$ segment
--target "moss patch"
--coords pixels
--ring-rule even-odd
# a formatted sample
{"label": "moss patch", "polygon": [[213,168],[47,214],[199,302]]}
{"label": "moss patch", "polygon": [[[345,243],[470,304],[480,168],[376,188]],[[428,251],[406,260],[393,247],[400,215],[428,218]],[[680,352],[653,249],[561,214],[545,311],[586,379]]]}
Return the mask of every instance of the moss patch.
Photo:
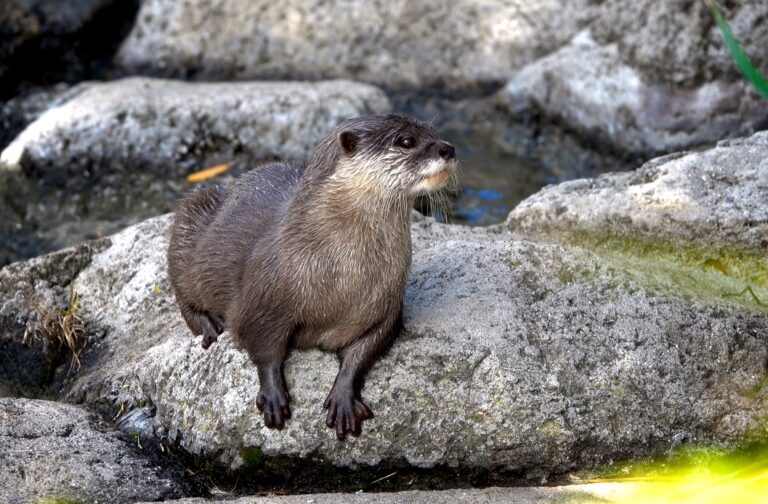
{"label": "moss patch", "polygon": [[245,447],[241,449],[240,455],[243,461],[244,466],[248,468],[256,468],[262,466],[264,463],[264,454],[262,450],[258,447]]}
{"label": "moss patch", "polygon": [[604,259],[612,266],[627,272],[640,284],[655,290],[660,290],[678,297],[713,300],[732,306],[737,306],[768,313],[768,253],[730,248],[720,248],[658,237],[632,236],[604,233],[580,232],[565,239],[569,244],[590,250]]}

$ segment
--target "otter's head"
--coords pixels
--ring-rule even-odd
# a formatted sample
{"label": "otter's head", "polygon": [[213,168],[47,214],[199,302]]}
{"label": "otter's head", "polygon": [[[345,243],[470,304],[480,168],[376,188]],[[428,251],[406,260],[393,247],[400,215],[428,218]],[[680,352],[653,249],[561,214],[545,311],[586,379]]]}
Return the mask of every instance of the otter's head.
{"label": "otter's head", "polygon": [[330,179],[355,189],[367,192],[375,191],[390,198],[396,196],[413,197],[436,190],[443,186],[455,171],[457,164],[454,147],[440,138],[432,127],[426,123],[401,114],[384,114],[354,118],[344,121],[319,146],[312,164],[324,162],[335,166]]}

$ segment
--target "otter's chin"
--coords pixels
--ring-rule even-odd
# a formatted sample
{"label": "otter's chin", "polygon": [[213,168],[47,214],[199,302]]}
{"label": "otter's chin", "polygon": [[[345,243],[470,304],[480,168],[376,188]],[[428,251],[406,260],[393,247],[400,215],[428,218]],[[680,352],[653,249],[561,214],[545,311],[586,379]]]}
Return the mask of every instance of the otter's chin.
{"label": "otter's chin", "polygon": [[412,194],[417,195],[435,191],[443,187],[449,179],[455,168],[455,163],[446,163],[442,162],[437,166],[429,166],[424,177],[417,181],[411,190]]}

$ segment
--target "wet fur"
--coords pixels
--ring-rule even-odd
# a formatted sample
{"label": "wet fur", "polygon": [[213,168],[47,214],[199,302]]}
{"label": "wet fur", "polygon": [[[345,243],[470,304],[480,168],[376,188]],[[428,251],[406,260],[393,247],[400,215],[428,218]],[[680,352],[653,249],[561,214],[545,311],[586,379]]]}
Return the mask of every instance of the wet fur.
{"label": "wet fur", "polygon": [[[207,348],[225,328],[231,332],[236,343],[247,351],[259,370],[260,390],[257,402],[268,427],[281,428],[290,415],[289,398],[282,371],[289,349],[317,347],[337,353],[342,365],[324,407],[328,408],[327,424],[341,437],[360,434],[362,422],[373,415],[360,396],[366,371],[385,352],[399,331],[403,295],[411,261],[410,211],[415,195],[408,191],[420,181],[419,169],[429,164],[439,146],[445,145],[427,125],[402,116],[385,115],[347,121],[322,141],[308,166],[298,162],[269,163],[249,171],[228,187],[217,186],[193,193],[178,209],[169,246],[168,259],[170,279],[182,314],[193,334],[203,334],[203,346]],[[419,136],[422,147],[412,152],[392,147],[393,138],[406,132]]]}

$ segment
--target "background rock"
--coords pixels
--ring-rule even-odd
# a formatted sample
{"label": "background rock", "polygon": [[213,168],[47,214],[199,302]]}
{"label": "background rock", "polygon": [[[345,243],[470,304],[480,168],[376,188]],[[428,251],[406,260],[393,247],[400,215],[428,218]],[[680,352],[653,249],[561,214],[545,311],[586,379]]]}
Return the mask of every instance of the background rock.
{"label": "background rock", "polygon": [[72,94],[77,92],[77,86],[71,86],[61,83],[47,88],[36,88],[16,96],[4,103],[0,103],[0,150],[5,148],[26,126],[35,120],[48,109],[66,101]]}
{"label": "background rock", "polygon": [[[498,96],[501,104],[514,118],[553,118],[595,144],[622,152],[648,157],[751,133],[768,126],[768,105],[739,72],[705,3],[682,0],[641,0],[630,4],[616,0],[597,3],[590,11],[589,27],[563,47],[521,69]],[[724,13],[735,35],[756,66],[766,72],[765,48],[768,44],[768,28],[763,21],[768,13],[768,5],[763,2],[741,2],[727,5]]]}
{"label": "background rock", "polygon": [[106,503],[134,502],[138,500],[155,500],[184,496],[183,486],[167,471],[163,471],[136,454],[123,437],[109,430],[91,414],[79,407],[46,401],[0,398],[0,500],[9,504],[33,502],[41,498],[62,498],[79,502]]}
{"label": "background rock", "polygon": [[[622,62],[638,70],[649,82],[694,87],[716,80],[737,81],[743,78],[735,65],[712,16],[704,2],[683,0],[640,0],[629,3],[621,0],[606,0],[602,2],[595,18],[590,25],[598,41],[603,44],[617,43]],[[759,1],[724,2],[720,4],[736,38],[757,66],[765,69],[768,62],[765,50],[768,45],[768,25],[764,22],[768,12],[768,4]]]}
{"label": "background rock", "polygon": [[231,161],[237,154],[262,159],[273,157],[307,157],[317,142],[333,127],[347,117],[388,111],[390,107],[386,96],[375,87],[344,81],[309,83],[202,83],[194,84],[165,80],[132,78],[117,81],[82,85],[74,96],[60,105],[48,110],[22,132],[2,153],[0,161],[7,170],[21,170],[26,174],[73,184],[111,171],[124,172],[127,176],[134,172],[153,171],[159,176],[180,176],[191,170],[206,167],[208,163]]}
{"label": "background rock", "polygon": [[75,0],[64,2],[53,0],[4,0],[0,5],[0,58],[0,99],[11,97],[20,84],[51,84],[62,80],[70,82],[94,77],[107,66],[114,52],[130,27],[139,2],[135,0]]}
{"label": "background rock", "polygon": [[296,79],[353,78],[392,88],[442,87],[449,89],[469,89],[505,81],[512,70],[560,45],[576,32],[589,12],[585,0],[520,2],[505,0],[482,2],[436,0],[414,3],[401,0],[358,3],[323,1],[278,3],[262,0],[245,3],[235,0],[195,0],[178,3],[172,0],[147,0],[142,5],[136,24],[117,55],[117,64],[128,71],[198,79]]}
{"label": "background rock", "polygon": [[761,132],[749,138],[722,142],[715,148],[700,152],[680,153],[656,159],[631,172],[606,174],[594,179],[581,179],[547,187],[524,201],[511,212],[507,221],[508,229],[531,236],[554,236],[558,233],[572,234],[585,231],[594,233],[657,236],[764,252],[768,244],[768,132]]}
{"label": "background rock", "polygon": [[525,67],[515,75],[498,96],[500,106],[515,116],[536,114],[532,110],[541,111],[596,143],[606,145],[625,154],[643,155],[673,151],[713,142],[725,138],[751,133],[765,125],[768,118],[768,105],[745,79],[709,79],[694,87],[671,86],[663,80],[652,80],[622,61],[621,45],[597,45],[588,31],[583,32],[568,45]]}

